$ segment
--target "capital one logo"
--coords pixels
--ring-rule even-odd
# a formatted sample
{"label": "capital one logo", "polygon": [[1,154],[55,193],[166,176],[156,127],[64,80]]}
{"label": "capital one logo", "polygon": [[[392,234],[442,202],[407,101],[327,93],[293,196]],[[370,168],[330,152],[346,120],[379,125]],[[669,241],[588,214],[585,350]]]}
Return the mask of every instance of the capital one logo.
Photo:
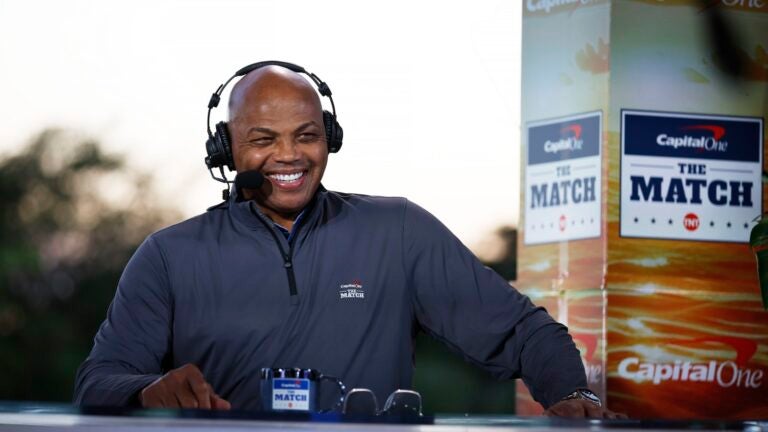
{"label": "capital one logo", "polygon": [[656,140],[657,145],[662,146],[677,148],[691,148],[698,152],[711,151],[726,152],[728,148],[728,142],[721,139],[726,135],[726,130],[723,126],[705,124],[693,125],[680,128],[681,133],[671,134],[664,133],[657,135]]}
{"label": "capital one logo", "polygon": [[671,344],[688,346],[705,344],[709,345],[715,343],[732,348],[736,353],[736,359],[724,361],[711,360],[700,363],[678,360],[671,362],[659,363],[644,361],[637,357],[626,357],[618,364],[618,375],[623,378],[632,380],[640,383],[649,382],[655,385],[660,385],[666,382],[694,382],[713,383],[722,388],[739,388],[754,389],[761,388],[763,384],[764,370],[748,368],[747,364],[757,351],[757,342],[746,338],[732,337],[711,337],[672,341]]}
{"label": "capital one logo", "polygon": [[582,133],[582,126],[574,123],[563,127],[560,132],[562,138],[556,141],[548,140],[544,143],[544,151],[548,153],[557,153],[561,151],[567,151],[582,150],[584,142],[581,137]]}

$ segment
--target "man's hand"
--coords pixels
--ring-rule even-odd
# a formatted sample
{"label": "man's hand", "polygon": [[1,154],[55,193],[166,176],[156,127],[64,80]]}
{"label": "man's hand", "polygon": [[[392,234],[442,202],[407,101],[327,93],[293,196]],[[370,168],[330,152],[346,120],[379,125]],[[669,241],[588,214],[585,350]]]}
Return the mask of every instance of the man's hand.
{"label": "man's hand", "polygon": [[217,395],[211,386],[205,379],[199,369],[194,364],[187,364],[167,373],[143,389],[139,395],[139,400],[144,408],[189,408],[223,410],[231,409],[231,404]]}
{"label": "man's hand", "polygon": [[624,419],[628,418],[625,414],[613,412],[594,403],[583,399],[571,399],[558,402],[545,411],[543,415],[552,416],[576,418],[594,418],[617,419]]}

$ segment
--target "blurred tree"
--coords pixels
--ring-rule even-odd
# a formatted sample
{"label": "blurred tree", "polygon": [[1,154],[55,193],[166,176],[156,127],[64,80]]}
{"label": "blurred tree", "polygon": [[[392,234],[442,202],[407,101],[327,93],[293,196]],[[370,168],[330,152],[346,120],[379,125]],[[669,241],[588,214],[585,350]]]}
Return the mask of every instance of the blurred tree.
{"label": "blurred tree", "polygon": [[18,154],[0,160],[0,347],[0,399],[70,401],[75,371],[90,349],[93,337],[105,315],[125,263],[147,234],[179,218],[178,213],[157,207],[148,192],[151,182],[148,176],[129,170],[120,157],[103,153],[96,141],[67,131],[50,129],[39,134]]}
{"label": "blurred tree", "polygon": [[[515,381],[497,381],[488,373],[464,361],[460,356],[452,352],[443,344],[420,332],[415,342],[416,368],[414,379],[414,388],[422,394],[424,413],[478,413],[515,414]],[[515,227],[503,226],[495,231],[496,240],[500,243],[500,254],[492,259],[487,260],[483,263],[508,280],[516,280],[516,261],[517,231]]]}
{"label": "blurred tree", "polygon": [[517,244],[517,228],[510,226],[502,226],[494,232],[502,244],[502,252],[500,256],[486,262],[484,262],[487,266],[494,270],[506,279],[512,281],[516,280],[517,270],[517,256],[516,252]]}

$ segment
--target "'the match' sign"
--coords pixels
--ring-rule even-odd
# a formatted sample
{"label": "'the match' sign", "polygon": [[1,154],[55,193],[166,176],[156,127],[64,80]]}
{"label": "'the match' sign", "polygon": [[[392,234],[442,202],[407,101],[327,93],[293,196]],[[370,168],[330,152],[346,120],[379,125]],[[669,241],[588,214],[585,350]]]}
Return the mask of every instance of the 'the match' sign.
{"label": "'the match' sign", "polygon": [[525,217],[524,244],[534,244],[599,237],[601,232],[601,146],[602,112],[592,112],[572,116],[527,123],[527,153],[525,183]]}
{"label": "'the match' sign", "polygon": [[311,383],[309,379],[287,379],[275,378],[273,381],[272,404],[272,409],[277,410],[286,410],[309,411],[310,407]]}
{"label": "'the match' sign", "polygon": [[622,154],[621,161],[621,203],[620,216],[621,236],[666,239],[742,242],[748,242],[753,219],[762,213],[762,118],[752,118],[627,110],[622,110],[621,127]]}

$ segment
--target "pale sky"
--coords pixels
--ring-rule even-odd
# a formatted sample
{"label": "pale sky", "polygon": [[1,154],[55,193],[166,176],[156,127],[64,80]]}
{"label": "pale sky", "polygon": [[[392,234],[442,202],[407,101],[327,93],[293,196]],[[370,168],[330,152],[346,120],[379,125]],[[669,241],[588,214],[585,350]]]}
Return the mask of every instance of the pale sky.
{"label": "pale sky", "polygon": [[[192,0],[119,2],[86,0],[55,1],[0,0],[0,115],[0,154],[12,153],[43,127],[54,126],[73,128],[101,140],[109,150],[126,154],[131,165],[155,172],[160,196],[190,217],[219,201],[221,185],[211,180],[203,164],[206,106],[210,93],[240,67],[261,60],[282,60],[297,63],[320,76],[333,90],[339,120],[345,131],[343,150],[331,156],[323,185],[337,191],[407,197],[433,213],[469,246],[476,246],[497,226],[517,223],[519,199],[520,115],[519,111],[521,6],[518,0],[456,1],[368,1]],[[226,100],[214,114],[214,122],[226,117]]]}

